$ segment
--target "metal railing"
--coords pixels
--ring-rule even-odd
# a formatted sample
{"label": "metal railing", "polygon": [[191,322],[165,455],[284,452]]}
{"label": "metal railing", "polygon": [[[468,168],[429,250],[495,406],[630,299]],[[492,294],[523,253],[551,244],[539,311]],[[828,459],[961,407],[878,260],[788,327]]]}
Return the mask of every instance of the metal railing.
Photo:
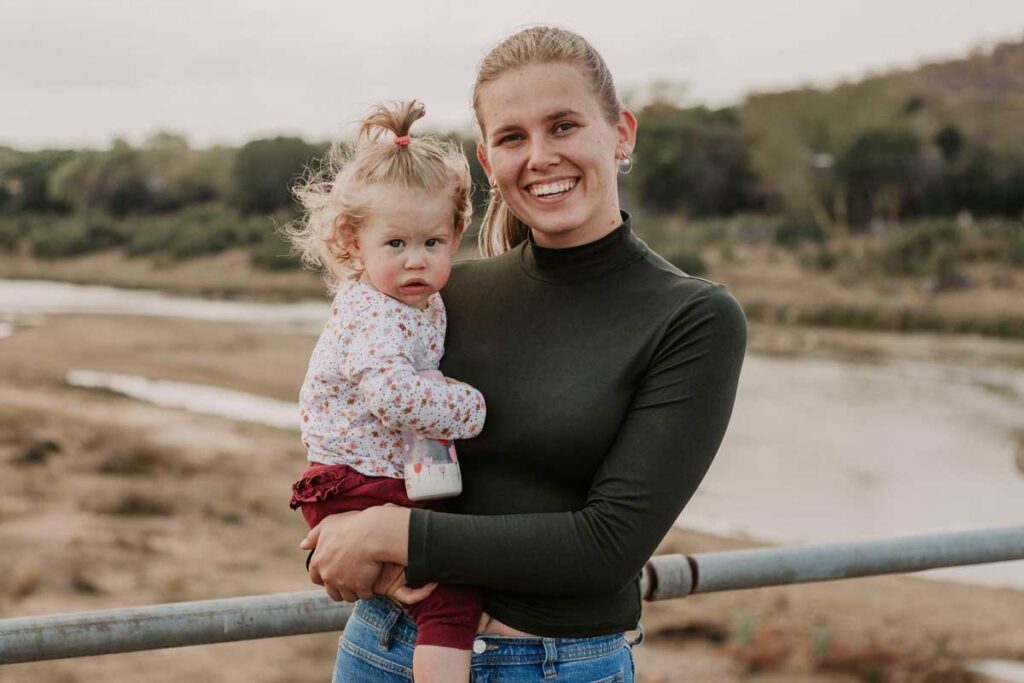
{"label": "metal railing", "polygon": [[[334,603],[320,590],[46,616],[37,616],[0,620],[0,664],[65,658],[342,630],[351,612],[351,605]],[[1024,526],[859,542],[653,557],[644,568],[640,584],[645,600],[664,600],[700,593],[852,578],[1003,561],[1024,560]]]}

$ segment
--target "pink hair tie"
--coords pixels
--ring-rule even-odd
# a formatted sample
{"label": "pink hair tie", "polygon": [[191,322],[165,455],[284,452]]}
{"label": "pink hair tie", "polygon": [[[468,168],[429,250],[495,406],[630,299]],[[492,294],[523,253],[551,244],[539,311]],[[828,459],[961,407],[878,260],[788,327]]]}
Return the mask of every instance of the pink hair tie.
{"label": "pink hair tie", "polygon": [[402,135],[404,136],[399,136],[395,138],[395,144],[399,146],[408,146],[410,143],[410,136],[406,135]]}

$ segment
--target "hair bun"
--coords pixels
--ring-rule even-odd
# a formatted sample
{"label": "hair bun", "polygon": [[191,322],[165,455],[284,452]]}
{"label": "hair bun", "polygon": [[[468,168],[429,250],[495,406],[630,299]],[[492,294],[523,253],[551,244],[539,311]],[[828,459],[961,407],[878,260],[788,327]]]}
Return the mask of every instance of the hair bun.
{"label": "hair bun", "polygon": [[425,106],[417,100],[409,100],[376,105],[361,123],[359,135],[360,140],[373,141],[379,141],[381,137],[389,133],[397,140],[409,137],[411,128],[414,123],[425,116]]}

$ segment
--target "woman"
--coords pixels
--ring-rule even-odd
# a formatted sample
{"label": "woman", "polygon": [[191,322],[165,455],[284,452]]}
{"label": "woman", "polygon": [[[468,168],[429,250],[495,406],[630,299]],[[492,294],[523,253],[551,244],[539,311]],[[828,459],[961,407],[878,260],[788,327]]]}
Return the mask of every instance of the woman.
{"label": "woman", "polygon": [[481,63],[474,93],[474,110],[483,136],[477,152],[493,190],[480,241],[489,259],[458,264],[444,293],[450,321],[442,372],[479,388],[489,404],[487,422],[479,438],[459,443],[465,492],[451,503],[458,514],[384,507],[326,519],[303,543],[315,548],[310,575],[336,599],[361,599],[341,641],[336,681],[408,680],[414,624],[386,599],[369,600],[385,562],[407,566],[408,581],[478,585],[484,589],[486,616],[474,648],[474,679],[590,681],[632,680],[632,659],[622,632],[636,628],[640,614],[639,573],[700,482],[715,455],[729,419],[745,345],[745,322],[739,306],[722,286],[680,273],[631,233],[629,216],[620,211],[615,173],[630,163],[637,127],[635,116],[621,106],[603,59],[580,36],[564,30],[538,26],[513,35],[494,48]]}

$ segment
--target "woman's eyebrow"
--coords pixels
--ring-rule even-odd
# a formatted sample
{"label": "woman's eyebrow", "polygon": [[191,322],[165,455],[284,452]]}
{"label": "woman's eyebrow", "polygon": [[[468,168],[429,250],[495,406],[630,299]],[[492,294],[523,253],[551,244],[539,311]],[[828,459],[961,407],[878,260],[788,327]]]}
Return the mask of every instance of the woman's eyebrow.
{"label": "woman's eyebrow", "polygon": [[[575,110],[569,109],[564,109],[545,115],[542,120],[548,122],[568,117],[573,118],[580,118],[581,114]],[[491,134],[493,136],[499,136],[509,131],[521,127],[517,124],[506,124],[495,129]]]}

